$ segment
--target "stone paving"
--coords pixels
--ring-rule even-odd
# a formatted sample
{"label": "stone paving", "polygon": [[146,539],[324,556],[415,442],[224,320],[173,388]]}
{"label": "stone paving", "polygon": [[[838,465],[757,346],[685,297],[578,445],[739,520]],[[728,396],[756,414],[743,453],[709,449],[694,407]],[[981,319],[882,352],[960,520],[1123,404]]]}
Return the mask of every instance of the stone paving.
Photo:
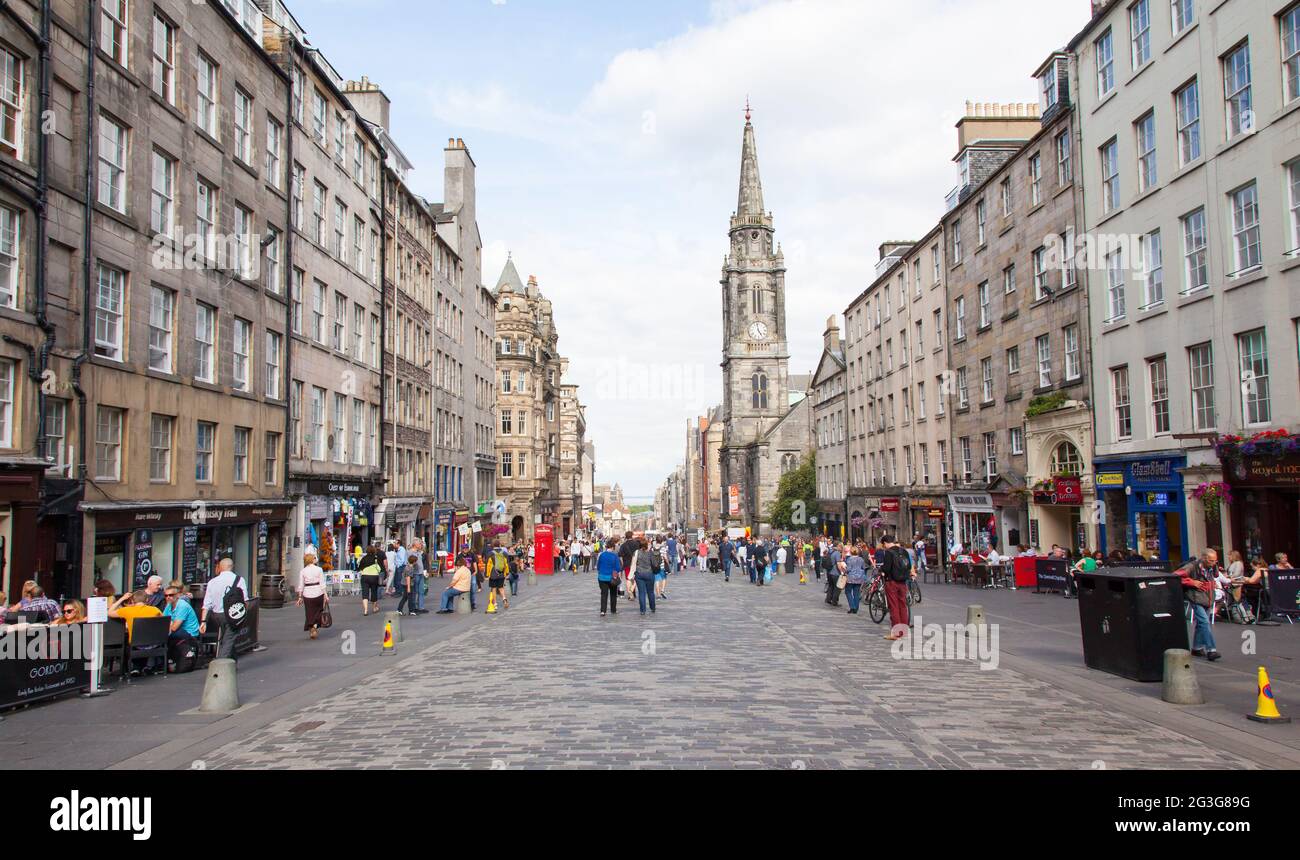
{"label": "stone paving", "polygon": [[604,767],[691,768],[1252,768],[1254,764],[1171,730],[1123,715],[1103,713],[1094,702],[1004,668],[984,672],[974,662],[894,660],[882,626],[824,605],[817,585],[798,586],[796,577],[781,577],[769,588],[694,572],[676,575],[658,613],[643,619],[624,602],[617,617],[598,617],[598,592],[591,574],[558,581],[533,599],[205,756],[206,768],[545,768]]}

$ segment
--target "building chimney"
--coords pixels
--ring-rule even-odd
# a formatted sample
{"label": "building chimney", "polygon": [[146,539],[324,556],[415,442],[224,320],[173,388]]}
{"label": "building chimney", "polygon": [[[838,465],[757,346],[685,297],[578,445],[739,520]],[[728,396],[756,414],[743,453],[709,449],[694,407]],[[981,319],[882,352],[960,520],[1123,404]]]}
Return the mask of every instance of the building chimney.
{"label": "building chimney", "polygon": [[831,315],[828,319],[826,329],[824,333],[824,346],[827,351],[836,352],[840,351],[840,333],[837,315]]}

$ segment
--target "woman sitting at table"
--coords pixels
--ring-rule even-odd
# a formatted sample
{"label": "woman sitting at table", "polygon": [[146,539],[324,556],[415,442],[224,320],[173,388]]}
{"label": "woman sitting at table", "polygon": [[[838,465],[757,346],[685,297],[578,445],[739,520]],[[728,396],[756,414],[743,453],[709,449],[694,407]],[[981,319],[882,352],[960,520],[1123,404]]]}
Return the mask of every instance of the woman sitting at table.
{"label": "woman sitting at table", "polygon": [[78,600],[70,600],[63,603],[61,617],[52,622],[52,626],[58,626],[79,624],[86,622],[86,614],[84,604]]}

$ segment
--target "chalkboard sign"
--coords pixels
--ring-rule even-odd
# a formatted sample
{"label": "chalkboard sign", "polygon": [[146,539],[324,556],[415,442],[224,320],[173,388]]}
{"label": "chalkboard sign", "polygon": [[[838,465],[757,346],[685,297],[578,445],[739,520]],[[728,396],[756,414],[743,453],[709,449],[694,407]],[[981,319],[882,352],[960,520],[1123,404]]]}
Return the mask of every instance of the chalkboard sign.
{"label": "chalkboard sign", "polygon": [[1276,613],[1288,615],[1294,617],[1300,617],[1300,570],[1283,569],[1270,569],[1268,573],[1268,588],[1272,609]]}
{"label": "chalkboard sign", "polygon": [[1063,559],[1040,559],[1036,559],[1036,591],[1067,591],[1068,584],[1070,561]]}
{"label": "chalkboard sign", "polygon": [[152,532],[148,530],[139,530],[135,540],[134,589],[140,589],[145,587],[149,578],[153,573],[151,556],[152,544]]}
{"label": "chalkboard sign", "polygon": [[0,649],[9,654],[24,655],[15,659],[0,659],[0,708],[23,704],[87,688],[89,684],[88,662],[80,659],[28,659],[28,644],[18,630],[11,629],[1,635],[12,640],[0,645]]}
{"label": "chalkboard sign", "polygon": [[182,529],[182,558],[181,577],[186,586],[192,585],[198,581],[198,527],[192,526]]}

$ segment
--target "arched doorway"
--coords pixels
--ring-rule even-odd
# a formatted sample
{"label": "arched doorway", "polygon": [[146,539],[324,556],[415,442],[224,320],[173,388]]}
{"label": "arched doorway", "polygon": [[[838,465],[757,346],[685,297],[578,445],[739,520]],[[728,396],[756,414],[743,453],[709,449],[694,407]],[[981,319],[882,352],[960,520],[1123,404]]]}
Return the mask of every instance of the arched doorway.
{"label": "arched doorway", "polygon": [[517,542],[524,540],[524,519],[522,515],[516,515],[512,521],[512,541]]}

